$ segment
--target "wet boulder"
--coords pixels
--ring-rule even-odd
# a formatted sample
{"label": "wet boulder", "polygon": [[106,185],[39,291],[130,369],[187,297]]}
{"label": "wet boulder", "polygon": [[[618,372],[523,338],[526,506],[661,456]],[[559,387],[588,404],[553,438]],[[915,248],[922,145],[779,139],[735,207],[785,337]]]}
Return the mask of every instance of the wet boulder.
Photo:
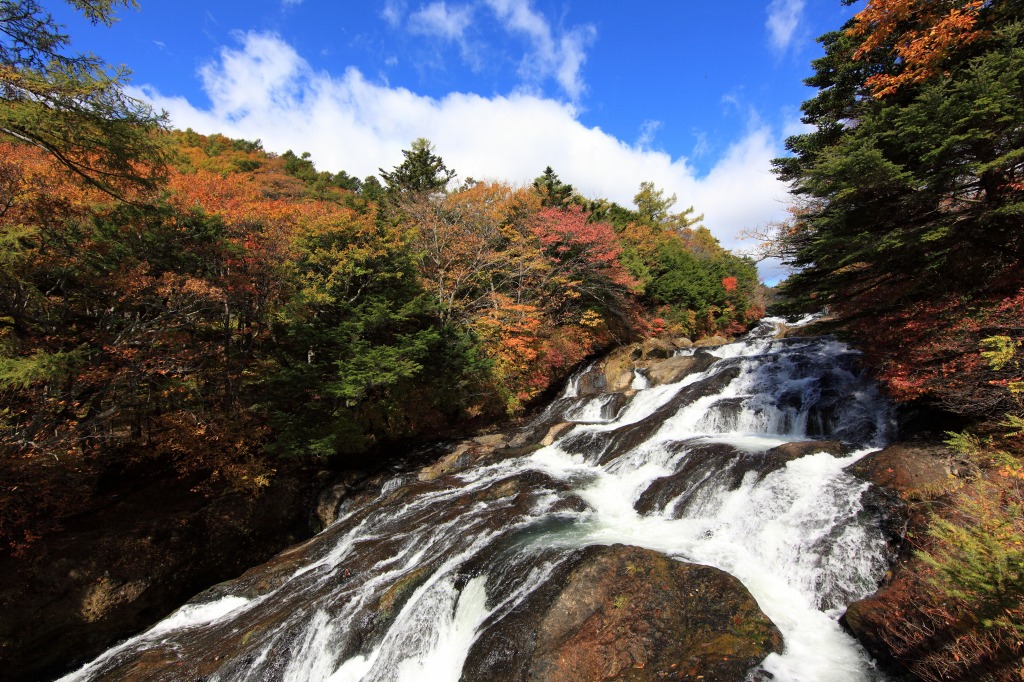
{"label": "wet boulder", "polygon": [[848,453],[847,446],[837,440],[799,440],[792,442],[785,442],[772,448],[761,457],[758,469],[763,476],[775,470],[785,466],[788,462],[819,453],[825,453],[834,457],[842,457]]}
{"label": "wet boulder", "polygon": [[692,374],[705,371],[719,359],[707,352],[700,352],[692,355],[672,357],[650,363],[646,369],[646,376],[651,386],[658,386],[677,382]]}
{"label": "wet boulder", "polygon": [[707,566],[683,563],[653,551],[630,546],[617,545],[576,551],[548,581],[510,614],[488,625],[471,650],[461,677],[464,682],[491,680],[563,682],[612,679],[647,681],[671,679],[741,680],[770,653],[782,651],[782,636],[740,582],[723,571]]}
{"label": "wet boulder", "polygon": [[623,392],[631,387],[634,376],[634,359],[631,355],[635,349],[639,354],[639,348],[627,347],[612,353],[603,365],[605,380],[605,391],[610,392]]}
{"label": "wet boulder", "polygon": [[[659,478],[652,482],[636,501],[633,507],[640,513],[646,515],[670,510],[673,517],[678,518],[711,475],[720,471],[735,471],[737,462],[745,456],[729,444],[721,443],[696,443],[682,442],[670,446],[676,451],[686,450],[687,454],[676,471],[670,475]],[[731,482],[731,487],[738,486],[742,477],[742,473]]]}
{"label": "wet boulder", "polygon": [[360,486],[364,483],[365,476],[357,472],[344,472],[337,477],[334,483],[325,488],[319,496],[314,513],[314,530],[319,531],[330,525],[337,519],[339,511],[343,503],[359,490]]}
{"label": "wet boulder", "polygon": [[922,499],[943,492],[950,483],[952,454],[945,445],[934,444],[896,443],[866,456],[847,468],[848,473],[879,486],[893,490],[903,499]]}
{"label": "wet boulder", "polygon": [[580,376],[577,383],[577,394],[580,396],[593,396],[607,391],[607,382],[606,377],[600,366],[595,364],[587,371]]}
{"label": "wet boulder", "polygon": [[[674,518],[679,518],[686,513],[710,481],[717,481],[729,490],[737,489],[751,472],[759,480],[771,473],[786,466],[788,462],[810,454],[825,452],[834,456],[842,455],[846,449],[841,443],[833,441],[806,441],[786,443],[762,452],[743,452],[725,442],[679,441],[665,446],[675,451],[686,453],[674,473],[654,480],[635,502],[634,508],[643,515],[668,512]],[[724,472],[725,476],[714,476]]]}

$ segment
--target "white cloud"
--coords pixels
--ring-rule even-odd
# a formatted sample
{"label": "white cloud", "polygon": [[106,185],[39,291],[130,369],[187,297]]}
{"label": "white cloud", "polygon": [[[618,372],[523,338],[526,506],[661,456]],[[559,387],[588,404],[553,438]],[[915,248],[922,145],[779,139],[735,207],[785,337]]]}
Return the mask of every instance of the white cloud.
{"label": "white cloud", "polygon": [[736,239],[739,230],[783,217],[786,188],[770,173],[770,159],[782,153],[777,139],[767,126],[752,116],[746,134],[731,145],[706,176],[699,177],[685,159],[621,141],[598,128],[584,127],[573,104],[523,93],[489,97],[456,92],[438,99],[368,81],[355,67],[338,76],[313,70],[290,45],[274,34],[249,33],[239,36],[241,48],[223,48],[218,60],[201,68],[200,77],[213,106],[202,110],[182,98],[164,96],[149,87],[131,91],[167,111],[176,127],[263,141],[266,149],[280,153],[288,149],[311,152],[320,170],[344,170],[361,177],[398,165],[412,140],[422,136],[431,140],[448,165],[467,178],[504,180],[525,186],[549,165],[587,197],[606,197],[628,207],[641,181],[652,181],[669,195],[677,193],[681,209],[691,204],[706,215],[705,223],[727,248],[742,246]]}
{"label": "white cloud", "polygon": [[596,38],[596,28],[589,24],[576,27],[556,37],[546,18],[531,7],[531,0],[485,0],[509,33],[523,34],[531,44],[532,51],[525,55],[520,65],[520,76],[529,81],[540,81],[552,76],[573,101],[578,101],[586,88],[581,72],[586,60],[586,50]]}
{"label": "white cloud", "polygon": [[653,142],[658,131],[663,125],[662,121],[648,119],[641,124],[640,133],[635,146],[644,149],[649,148]]}
{"label": "white cloud", "polygon": [[460,6],[449,9],[444,0],[440,0],[429,5],[409,16],[409,29],[414,33],[424,35],[440,37],[450,41],[460,41],[463,37],[465,31],[472,21],[472,6]]}
{"label": "white cloud", "polygon": [[690,154],[695,158],[699,158],[704,156],[709,153],[711,149],[707,133],[704,131],[694,130],[693,134],[696,139],[693,150]]}
{"label": "white cloud", "polygon": [[766,22],[771,46],[779,53],[785,52],[790,46],[797,35],[797,30],[801,22],[805,4],[805,0],[772,0],[767,9],[768,15]]}
{"label": "white cloud", "polygon": [[393,28],[397,27],[401,24],[403,16],[405,12],[405,3],[400,0],[387,0],[381,14],[382,18]]}

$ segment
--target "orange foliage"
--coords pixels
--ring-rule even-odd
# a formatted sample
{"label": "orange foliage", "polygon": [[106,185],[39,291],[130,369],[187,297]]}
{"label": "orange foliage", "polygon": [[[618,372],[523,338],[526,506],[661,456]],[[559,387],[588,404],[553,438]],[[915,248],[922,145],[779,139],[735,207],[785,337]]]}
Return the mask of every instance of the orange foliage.
{"label": "orange foliage", "polygon": [[[978,14],[987,1],[981,0],[960,1],[947,12],[937,3],[926,0],[870,0],[868,4],[855,18],[855,24],[848,30],[852,36],[864,36],[864,41],[854,54],[854,59],[865,59],[878,50],[890,50],[900,59],[902,69],[896,74],[880,73],[872,76],[865,81],[875,97],[880,98],[894,93],[904,85],[920,82],[935,75],[943,60],[953,51],[968,45],[981,37],[982,33],[976,26]],[[912,20],[916,28],[907,29],[903,27]]]}

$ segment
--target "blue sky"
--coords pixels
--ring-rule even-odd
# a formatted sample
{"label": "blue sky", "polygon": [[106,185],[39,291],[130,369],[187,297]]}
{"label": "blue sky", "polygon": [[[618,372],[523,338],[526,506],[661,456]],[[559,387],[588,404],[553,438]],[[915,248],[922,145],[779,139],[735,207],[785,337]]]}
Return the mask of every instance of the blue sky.
{"label": "blue sky", "polygon": [[[174,126],[261,140],[268,151],[309,151],[320,170],[345,170],[361,177],[395,165],[414,137],[428,137],[459,176],[527,183],[549,165],[587,197],[607,197],[628,206],[641,181],[650,180],[706,216],[705,223],[728,248],[750,247],[736,238],[741,229],[762,226],[785,215],[787,191],[770,173],[770,159],[783,153],[784,137],[799,131],[799,104],[814,93],[801,84],[821,50],[813,38],[841,26],[860,6],[845,7],[837,0],[729,0],[711,3],[676,0],[629,2],[622,0],[259,0],[233,3],[140,0],[140,11],[122,10],[113,29],[89,27],[64,6],[52,6],[58,20],[67,24],[75,49],[94,53],[133,70],[132,93],[167,111]],[[779,271],[770,263],[761,269],[768,280],[776,279]]]}

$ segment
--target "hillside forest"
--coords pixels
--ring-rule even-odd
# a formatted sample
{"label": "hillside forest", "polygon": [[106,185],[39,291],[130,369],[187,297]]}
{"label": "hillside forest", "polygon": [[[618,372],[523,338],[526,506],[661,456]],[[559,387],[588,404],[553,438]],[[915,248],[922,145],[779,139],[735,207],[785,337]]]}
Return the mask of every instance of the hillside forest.
{"label": "hillside forest", "polygon": [[[185,479],[257,492],[286,460],[359,467],[411,443],[520,414],[582,361],[604,348],[653,333],[697,336],[738,333],[763,314],[764,295],[753,261],[726,252],[690,208],[674,213],[676,198],[645,182],[637,191],[634,209],[580,196],[549,167],[529,186],[458,178],[427,139],[414,140],[400,165],[365,179],[317,170],[307,154],[266,152],[258,142],[170,129],[163,118],[122,93],[123,79],[90,57],[66,57],[69,40],[34,2],[3,2],[1,20],[15,47],[0,52],[4,77],[0,141],[0,446],[5,485],[0,493],[2,551],[19,553],[89,498],[96,478],[142,465],[168,470]],[[96,21],[110,21],[111,2],[78,2]]]}

